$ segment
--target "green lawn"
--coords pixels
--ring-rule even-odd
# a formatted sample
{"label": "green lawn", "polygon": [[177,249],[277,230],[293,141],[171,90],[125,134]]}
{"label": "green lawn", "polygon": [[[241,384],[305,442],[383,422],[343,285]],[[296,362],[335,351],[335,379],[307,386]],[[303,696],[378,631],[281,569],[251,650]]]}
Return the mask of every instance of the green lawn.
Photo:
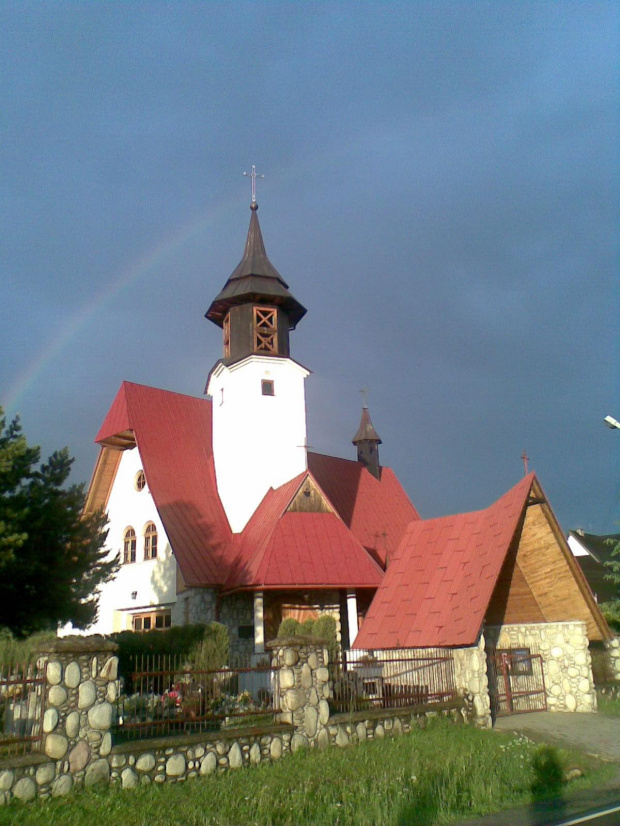
{"label": "green lawn", "polygon": [[[324,753],[301,752],[278,763],[229,772],[215,777],[168,785],[143,787],[132,791],[109,789],[81,792],[65,798],[31,804],[12,803],[0,809],[0,824],[36,826],[81,826],[92,823],[98,826],[208,826],[240,826],[247,824],[302,826],[309,824],[372,826],[411,824],[429,826],[527,803],[551,794],[563,794],[605,779],[610,769],[584,756],[535,745],[525,738],[475,730],[439,721],[424,731],[416,731],[396,739],[369,742],[343,749],[333,748]],[[585,775],[567,785],[562,781],[565,770],[579,768]]]}
{"label": "green lawn", "polygon": [[608,716],[620,716],[620,697],[612,698],[598,695],[598,713]]}

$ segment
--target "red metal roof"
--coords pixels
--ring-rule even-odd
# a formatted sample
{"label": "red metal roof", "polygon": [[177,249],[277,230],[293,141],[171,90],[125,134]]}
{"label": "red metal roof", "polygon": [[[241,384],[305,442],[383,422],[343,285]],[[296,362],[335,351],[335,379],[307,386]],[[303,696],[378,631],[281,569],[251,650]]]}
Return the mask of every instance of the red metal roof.
{"label": "red metal roof", "polygon": [[308,452],[308,466],[313,476],[345,523],[359,542],[385,567],[387,557],[392,558],[409,523],[420,518],[393,471],[385,466],[381,470],[381,478],[376,480],[359,462]]}
{"label": "red metal roof", "polygon": [[210,401],[132,383],[124,382],[96,438],[100,443],[125,430],[133,430],[149,486],[186,584],[193,586],[222,584],[236,555],[227,518],[217,493],[212,448],[212,421]]}
{"label": "red metal roof", "polygon": [[242,533],[233,536],[217,492],[212,446],[212,402],[124,381],[96,438],[96,442],[114,444],[118,434],[133,430],[150,489],[187,586],[224,586],[228,589],[260,587],[287,588],[377,587],[383,574],[375,559],[384,566],[387,556],[394,553],[409,521],[420,519],[392,471],[384,467],[379,481],[357,462],[309,453],[309,474],[336,513],[284,513],[306,475],[302,474],[276,490],[269,491]]}
{"label": "red metal roof", "polygon": [[316,512],[285,512],[307,475],[312,479],[312,473],[304,473],[277,489],[268,492],[241,535],[237,539],[239,554],[232,568],[226,585],[228,589],[248,587],[277,588],[338,588],[377,587],[383,575],[382,571],[336,513]]}
{"label": "red metal roof", "polygon": [[534,479],[534,474],[530,474],[486,510],[423,521],[411,522],[376,594],[355,641],[355,647],[368,649],[408,647],[473,645],[477,640],[492,593],[524,508]]}

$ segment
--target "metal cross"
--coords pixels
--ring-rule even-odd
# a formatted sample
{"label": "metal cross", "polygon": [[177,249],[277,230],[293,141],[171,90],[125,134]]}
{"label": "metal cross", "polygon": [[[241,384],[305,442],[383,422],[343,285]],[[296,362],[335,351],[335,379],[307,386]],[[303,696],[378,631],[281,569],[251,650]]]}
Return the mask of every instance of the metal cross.
{"label": "metal cross", "polygon": [[528,457],[525,449],[524,448],[521,458],[523,460],[524,464],[525,475],[529,474],[528,473],[528,465],[529,457]]}
{"label": "metal cross", "polygon": [[255,165],[252,165],[250,173],[244,171],[243,175],[252,178],[252,184],[251,188],[252,196],[251,203],[254,204],[256,203],[256,179],[259,178],[265,179],[263,174],[257,174]]}
{"label": "metal cross", "polygon": [[369,388],[365,386],[359,392],[362,394],[363,398],[363,406],[364,408],[368,408],[367,399]]}

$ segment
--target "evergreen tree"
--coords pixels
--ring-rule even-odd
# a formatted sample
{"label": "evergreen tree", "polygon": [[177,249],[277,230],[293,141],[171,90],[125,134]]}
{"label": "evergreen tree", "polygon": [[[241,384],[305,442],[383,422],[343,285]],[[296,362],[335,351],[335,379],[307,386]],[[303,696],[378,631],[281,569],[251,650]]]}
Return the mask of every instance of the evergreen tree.
{"label": "evergreen tree", "polygon": [[118,568],[118,558],[106,562],[107,553],[103,548],[107,535],[105,514],[101,513],[83,515],[85,497],[83,485],[65,485],[73,462],[66,448],[56,452],[39,468],[40,448],[28,446],[17,417],[7,426],[0,407],[0,625],[9,628],[15,635],[24,635],[70,621],[79,628],[87,627],[97,616],[98,585],[111,579]]}

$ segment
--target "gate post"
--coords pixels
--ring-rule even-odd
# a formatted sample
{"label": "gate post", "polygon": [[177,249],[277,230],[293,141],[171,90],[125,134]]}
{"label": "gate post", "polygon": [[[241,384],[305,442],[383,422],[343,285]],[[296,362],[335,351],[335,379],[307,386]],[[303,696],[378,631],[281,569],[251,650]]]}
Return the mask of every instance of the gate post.
{"label": "gate post", "polygon": [[476,646],[453,649],[453,654],[455,669],[455,681],[457,690],[465,697],[470,707],[475,725],[481,728],[491,728],[492,724],[488,674],[484,635],[482,633]]}

